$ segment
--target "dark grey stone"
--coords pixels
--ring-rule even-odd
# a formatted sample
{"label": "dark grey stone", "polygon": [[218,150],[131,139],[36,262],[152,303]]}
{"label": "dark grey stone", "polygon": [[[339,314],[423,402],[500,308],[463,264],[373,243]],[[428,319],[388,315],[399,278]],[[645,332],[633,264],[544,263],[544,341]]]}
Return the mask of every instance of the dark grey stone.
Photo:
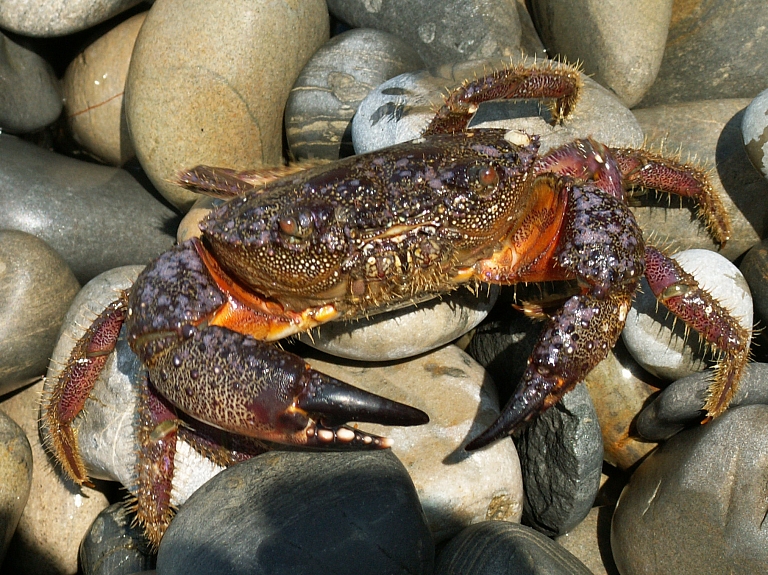
{"label": "dark grey stone", "polygon": [[574,556],[560,545],[527,526],[501,521],[488,521],[469,526],[447,544],[438,554],[434,575],[591,575],[590,570]]}
{"label": "dark grey stone", "polygon": [[157,571],[166,575],[281,573],[296,575],[326,573],[343,574],[431,574],[435,548],[414,487],[402,463],[389,451],[377,452],[270,452],[228,468],[203,486],[179,510],[159,547]]}
{"label": "dark grey stone", "polygon": [[336,17],[356,28],[374,28],[395,34],[414,47],[428,67],[445,63],[494,57],[518,55],[521,36],[521,28],[515,3],[502,0],[328,0],[329,11]]}
{"label": "dark grey stone", "polygon": [[0,228],[21,230],[43,239],[65,259],[79,281],[83,283],[102,272],[122,265],[146,263],[173,245],[178,215],[144,188],[128,171],[84,162],[59,155],[40,148],[9,135],[0,136]]}
{"label": "dark grey stone", "polygon": [[765,573],[768,562],[768,525],[765,521],[768,479],[766,456],[768,452],[768,405],[751,405],[731,409],[708,425],[694,427],[678,434],[647,457],[631,477],[619,500],[613,517],[611,544],[616,565],[622,575],[653,575],[658,574],[697,575],[703,572],[739,575]]}
{"label": "dark grey stone", "polygon": [[[700,372],[678,380],[667,387],[639,414],[636,423],[637,432],[645,438],[656,441],[666,440],[683,429],[701,421],[704,415],[702,408],[706,400],[708,387],[712,377],[711,372]],[[768,363],[752,363],[747,366],[739,383],[739,387],[731,403],[731,408],[742,405],[768,404]]]}
{"label": "dark grey stone", "polygon": [[739,267],[746,280],[752,294],[755,316],[755,320],[759,325],[764,326],[768,325],[768,238],[752,247],[745,255]]}
{"label": "dark grey stone", "polygon": [[152,568],[154,564],[154,554],[144,536],[140,526],[132,524],[133,516],[126,508],[126,503],[116,503],[105,509],[99,514],[82,541],[79,552],[80,564],[84,575],[129,575],[136,572]]}

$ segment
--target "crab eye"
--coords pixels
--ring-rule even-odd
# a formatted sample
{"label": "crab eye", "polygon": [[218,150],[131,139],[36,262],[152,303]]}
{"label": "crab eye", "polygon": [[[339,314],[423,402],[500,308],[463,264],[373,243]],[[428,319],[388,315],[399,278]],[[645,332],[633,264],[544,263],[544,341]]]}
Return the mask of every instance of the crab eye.
{"label": "crab eye", "polygon": [[285,236],[294,241],[307,239],[312,233],[314,228],[313,221],[310,213],[305,210],[297,213],[287,214],[279,218],[278,223],[280,232]]}
{"label": "crab eye", "polygon": [[489,193],[496,187],[499,182],[499,173],[493,165],[487,164],[479,164],[469,169],[469,178],[470,182],[476,189],[480,193]]}

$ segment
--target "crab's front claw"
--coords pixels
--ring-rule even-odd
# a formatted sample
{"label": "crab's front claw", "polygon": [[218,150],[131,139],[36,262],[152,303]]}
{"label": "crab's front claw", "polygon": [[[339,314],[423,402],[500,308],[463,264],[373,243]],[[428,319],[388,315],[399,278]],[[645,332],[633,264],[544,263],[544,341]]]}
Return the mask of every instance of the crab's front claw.
{"label": "crab's front claw", "polygon": [[313,370],[299,357],[273,346],[222,327],[208,326],[202,329],[189,329],[173,350],[154,358],[149,366],[150,379],[157,390],[179,408],[196,419],[233,433],[279,443],[317,447],[387,448],[390,441],[344,425],[347,421],[363,421],[394,425],[416,425],[426,423],[429,419],[424,412],[359,389]]}

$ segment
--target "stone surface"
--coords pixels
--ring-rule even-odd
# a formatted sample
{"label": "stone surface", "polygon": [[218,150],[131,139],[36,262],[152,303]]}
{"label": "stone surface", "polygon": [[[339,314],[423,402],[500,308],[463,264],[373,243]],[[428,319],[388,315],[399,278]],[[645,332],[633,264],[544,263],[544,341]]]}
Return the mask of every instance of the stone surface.
{"label": "stone surface", "polygon": [[134,153],[124,114],[123,98],[125,82],[135,40],[147,14],[142,12],[121,23],[87,47],[70,63],[64,76],[62,89],[68,125],[75,140],[96,157],[108,164],[120,166],[133,157]]}
{"label": "stone surface", "polygon": [[739,267],[749,287],[753,297],[755,319],[763,325],[767,325],[768,319],[768,240],[764,240],[748,251]]}
{"label": "stone surface", "polygon": [[[666,440],[687,427],[694,426],[702,420],[704,414],[702,408],[706,400],[708,387],[711,381],[711,373],[697,373],[676,381],[667,387],[644,408],[637,418],[636,425],[637,432],[645,438],[656,441]],[[742,405],[768,404],[768,363],[752,363],[747,365],[731,404],[731,408]]]}
{"label": "stone surface", "polygon": [[754,98],[747,108],[742,119],[741,128],[745,149],[752,163],[768,179],[768,90],[764,90]]}
{"label": "stone surface", "polygon": [[629,108],[637,104],[653,83],[662,61],[672,10],[673,0],[648,0],[637,2],[594,0],[588,2],[571,0],[532,0],[531,5],[533,18],[551,57],[559,56],[571,62],[579,62],[585,73],[590,75],[594,80],[613,91]]}
{"label": "stone surface", "polygon": [[502,56],[507,57],[518,55],[521,36],[521,28],[514,0],[387,0],[329,0],[328,5],[332,15],[356,28],[375,28],[389,32],[403,39],[415,48],[428,67],[446,63]]}
{"label": "stone surface", "polygon": [[401,359],[427,352],[457,339],[473,328],[484,319],[496,301],[498,287],[481,291],[476,295],[465,289],[458,290],[440,298],[369,317],[347,322],[333,322],[299,335],[298,339],[311,346],[336,356],[363,361],[384,361]]}
{"label": "stone surface", "polygon": [[33,465],[31,448],[28,440],[24,432],[17,423],[0,410],[0,458],[0,476],[2,480],[0,484],[0,564],[2,564],[9,543],[13,535],[29,496],[31,486]]}
{"label": "stone surface", "polygon": [[603,444],[596,413],[588,392],[583,383],[579,383],[556,404],[534,420],[515,440],[520,456],[525,493],[523,521],[548,536],[561,535],[571,530],[586,517],[598,493],[603,457]]}
{"label": "stone surface", "polygon": [[305,65],[289,94],[285,114],[286,136],[292,156],[296,159],[313,158],[323,158],[333,160],[354,154],[351,139],[351,120],[359,104],[370,91],[386,80],[403,73],[423,68],[423,61],[408,43],[389,33],[372,29],[353,29],[334,37],[321,47]]}
{"label": "stone surface", "polygon": [[766,486],[768,482],[768,432],[768,405],[755,405],[733,408],[708,425],[694,427],[676,435],[647,458],[634,473],[620,498],[613,518],[611,542],[616,564],[622,575],[675,573],[683,575],[701,573],[703,566],[710,573],[752,574],[764,572],[768,553],[768,527],[765,522]]}
{"label": "stone surface", "polygon": [[[686,333],[686,326],[657,302],[644,278],[628,314],[622,338],[628,349],[638,363],[645,369],[657,376],[670,381],[684,377],[707,367],[707,355],[701,345],[699,336]],[[726,310],[731,311],[745,329],[751,331],[753,324],[752,298],[746,281],[736,266],[717,253],[705,250],[687,250],[671,256],[707,290]]]}
{"label": "stone surface", "polygon": [[610,529],[613,506],[592,507],[586,518],[570,532],[557,538],[556,542],[582,562],[593,575],[620,575],[613,560],[610,545]]}
{"label": "stone surface", "polygon": [[156,571],[165,575],[179,574],[192,575],[199,573],[240,574],[260,572],[291,575],[324,573],[347,574],[428,574],[432,572],[434,550],[432,540],[414,488],[403,465],[390,452],[332,452],[326,453],[270,452],[229,468],[198,490],[179,511],[160,544]]}
{"label": "stone surface", "polygon": [[[0,128],[3,132],[16,133],[32,132],[50,124],[56,120],[61,112],[62,106],[59,83],[51,66],[42,58],[32,51],[19,45],[0,33]],[[2,15],[3,5],[0,9]]]}
{"label": "stone surface", "polygon": [[9,135],[0,135],[0,156],[4,160],[0,166],[0,228],[21,230],[43,239],[63,257],[81,283],[113,267],[131,264],[145,264],[173,245],[177,214],[151,194],[126,171],[79,161],[49,152]]}
{"label": "stone surface", "polygon": [[686,101],[752,97],[768,87],[768,62],[764,57],[768,47],[768,5],[762,0],[748,0],[737,2],[726,0],[675,0],[663,59],[655,82],[638,106],[647,107]]}
{"label": "stone surface", "polygon": [[0,7],[0,26],[23,35],[46,37],[64,35],[83,30],[108,19],[139,3],[142,0],[56,0],[44,2],[29,2],[25,0],[6,0]]}
{"label": "stone surface", "polygon": [[81,567],[84,575],[128,575],[154,567],[154,556],[147,543],[140,528],[132,523],[132,516],[127,512],[125,503],[116,503],[103,510],[92,524],[81,544],[79,554]]}
{"label": "stone surface", "polygon": [[151,8],[136,42],[126,83],[125,102],[126,117],[138,159],[157,188],[175,205],[186,210],[194,203],[195,195],[169,182],[180,170],[203,164],[244,170],[264,165],[273,166],[282,164],[282,117],[289,91],[304,64],[328,37],[329,29],[326,3],[321,0],[308,0],[298,3],[286,3],[219,0],[158,0]]}
{"label": "stone surface", "polygon": [[430,416],[430,424],[413,427],[388,427],[370,424],[360,424],[365,430],[389,437],[394,441],[392,450],[405,465],[416,487],[430,527],[438,542],[452,535],[468,524],[489,519],[519,521],[522,511],[522,483],[518,457],[511,440],[501,440],[482,450],[466,454],[461,448],[498,417],[498,400],[483,369],[456,346],[447,346],[406,362],[391,363],[387,365],[328,363],[333,358],[310,355],[308,360],[314,368],[356,386],[423,410]]}
{"label": "stone surface", "polygon": [[12,230],[0,230],[0,336],[0,396],[26,385],[43,375],[65,315],[80,286],[64,259],[42,240],[26,233]]}
{"label": "stone surface", "polygon": [[9,547],[3,567],[3,572],[16,575],[75,575],[78,569],[77,564],[78,547],[85,533],[100,511],[108,505],[106,496],[100,491],[86,487],[79,488],[69,481],[62,479],[57,468],[51,463],[40,442],[38,431],[38,410],[42,389],[42,381],[17,392],[0,403],[0,409],[15,420],[22,428],[30,441],[33,457],[33,475],[29,498]]}
{"label": "stone surface", "polygon": [[[437,69],[398,76],[382,84],[362,102],[353,120],[353,143],[358,153],[379,149],[419,137],[433,117],[435,109],[443,104],[446,88],[456,87],[464,80],[482,76],[484,72],[510,65],[510,59],[502,60],[487,60],[442,66]],[[642,142],[642,133],[632,113],[613,95],[588,77],[583,76],[584,86],[581,96],[570,119],[562,124],[554,126],[547,122],[552,119],[548,109],[540,109],[538,101],[514,101],[481,105],[470,127],[500,127],[524,131],[541,136],[541,153],[580,137],[591,136],[605,144],[617,146],[639,146]],[[513,58],[511,62],[533,65],[533,59]]]}
{"label": "stone surface", "polygon": [[[647,138],[647,145],[652,149],[663,149],[673,156],[679,149],[682,160],[692,159],[710,170],[712,185],[721,198],[732,222],[733,232],[731,239],[719,253],[733,261],[768,233],[768,183],[751,164],[744,149],[740,127],[744,110],[750,100],[740,99],[724,100],[704,101],[634,110],[635,115]],[[667,207],[663,198],[633,210],[642,229],[655,232],[647,236],[658,245],[672,245],[675,251],[692,248],[715,249],[715,245],[702,224],[695,220],[695,210]],[[675,206],[678,201],[673,199],[670,206]]]}
{"label": "stone surface", "polygon": [[527,526],[504,522],[489,521],[468,527],[441,549],[436,560],[435,575],[464,575],[470,573],[477,575],[523,574],[528,575],[590,575],[590,571],[575,557],[558,544]]}

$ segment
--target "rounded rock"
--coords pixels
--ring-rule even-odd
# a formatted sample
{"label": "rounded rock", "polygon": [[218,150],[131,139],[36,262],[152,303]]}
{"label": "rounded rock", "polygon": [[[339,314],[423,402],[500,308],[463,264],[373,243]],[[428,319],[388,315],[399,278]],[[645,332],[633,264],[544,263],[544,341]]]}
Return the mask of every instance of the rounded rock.
{"label": "rounded rock", "polygon": [[42,240],[23,232],[11,230],[0,230],[0,337],[0,395],[4,395],[29,383],[43,375],[65,315],[80,286],[73,274],[61,256]]}
{"label": "rounded rock", "polygon": [[764,240],[750,249],[744,257],[739,268],[748,284],[754,301],[754,310],[758,324],[763,326],[768,325],[768,240]]}
{"label": "rounded rock", "polygon": [[764,90],[754,98],[747,108],[742,119],[741,128],[745,148],[753,165],[762,173],[764,177],[768,178],[768,90]]}
{"label": "rounded rock", "polygon": [[125,100],[126,118],[138,159],[156,187],[172,203],[186,211],[197,196],[171,183],[179,171],[203,164],[243,170],[282,164],[282,118],[289,91],[303,66],[328,37],[329,25],[326,3],[321,0],[308,0],[298,3],[286,3],[216,0],[157,0],[150,10],[136,42],[126,83]]}
{"label": "rounded rock", "polygon": [[4,518],[0,524],[0,562],[1,564],[28,499],[31,487],[33,467],[32,452],[29,442],[22,428],[1,410],[0,412],[0,444],[4,447],[0,452],[0,477],[4,478],[0,484],[0,517]]}
{"label": "rounded rock", "polygon": [[66,35],[91,27],[112,17],[138,4],[142,0],[56,0],[45,2],[29,2],[25,0],[6,0],[0,7],[0,26],[26,36],[46,37]]}
{"label": "rounded rock", "polygon": [[71,62],[66,71],[63,81],[63,95],[69,128],[75,140],[93,155],[110,165],[121,166],[135,155],[125,120],[123,101],[125,82],[136,37],[146,17],[146,13],[140,13],[121,23],[90,45]]}
{"label": "rounded rock", "polygon": [[227,469],[202,487],[180,509],[159,546],[157,571],[166,575],[215,573],[232,575],[259,572],[296,575],[322,572],[338,574],[432,574],[434,547],[415,490],[402,464],[389,452],[340,452],[312,453],[275,451],[261,455]]}
{"label": "rounded rock", "polygon": [[353,29],[334,37],[320,48],[304,66],[289,95],[285,114],[286,136],[292,156],[297,159],[312,158],[323,158],[333,160],[350,155],[354,152],[351,141],[351,121],[359,104],[370,91],[387,79],[409,71],[421,69],[424,65],[419,56],[409,44],[395,36],[386,32],[370,29]]}
{"label": "rounded rock", "polygon": [[[628,314],[622,338],[631,354],[642,367],[658,377],[672,381],[706,368],[705,354],[698,337],[693,334],[687,334],[686,325],[681,321],[675,321],[675,316],[658,303],[644,277],[640,289]],[[672,256],[685,270],[727,310],[738,320],[744,329],[751,333],[753,322],[752,298],[746,281],[736,266],[719,254],[706,250],[688,250]]]}

